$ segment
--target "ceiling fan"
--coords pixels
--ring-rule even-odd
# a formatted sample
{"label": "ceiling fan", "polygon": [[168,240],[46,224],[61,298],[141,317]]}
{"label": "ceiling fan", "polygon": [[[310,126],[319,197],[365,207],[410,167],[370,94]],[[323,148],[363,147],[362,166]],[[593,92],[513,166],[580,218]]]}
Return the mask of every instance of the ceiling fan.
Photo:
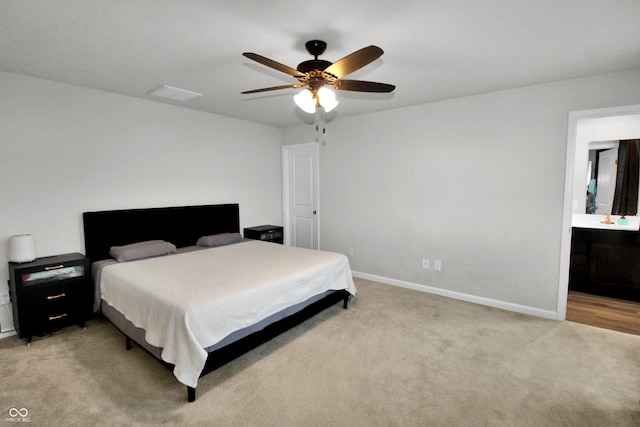
{"label": "ceiling fan", "polygon": [[314,113],[318,107],[323,107],[326,112],[331,111],[338,103],[333,92],[329,88],[337,90],[384,93],[391,92],[395,89],[394,85],[382,83],[358,80],[346,80],[342,78],[374,61],[384,53],[382,49],[373,45],[360,49],[333,63],[318,58],[326,49],[326,42],[319,40],[311,40],[304,45],[314,59],[301,62],[295,69],[254,53],[243,53],[244,56],[266,66],[294,77],[299,83],[245,91],[241,94],[250,94],[282,89],[309,87],[294,96],[295,103],[308,113]]}

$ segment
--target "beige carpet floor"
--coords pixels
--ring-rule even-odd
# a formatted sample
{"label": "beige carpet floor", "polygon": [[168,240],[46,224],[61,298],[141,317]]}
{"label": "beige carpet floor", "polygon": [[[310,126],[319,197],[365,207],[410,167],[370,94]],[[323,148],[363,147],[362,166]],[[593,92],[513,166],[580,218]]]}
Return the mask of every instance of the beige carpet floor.
{"label": "beige carpet floor", "polygon": [[347,311],[337,305],[199,380],[197,402],[187,404],[185,387],[177,382],[170,372],[138,346],[127,352],[122,335],[104,318],[92,319],[86,331],[72,326],[49,338],[37,340],[29,347],[15,337],[0,340],[0,425],[25,425],[11,408],[28,410],[29,426],[175,425],[250,426],[640,426],[640,337],[569,322],[551,321],[357,279],[358,295]]}

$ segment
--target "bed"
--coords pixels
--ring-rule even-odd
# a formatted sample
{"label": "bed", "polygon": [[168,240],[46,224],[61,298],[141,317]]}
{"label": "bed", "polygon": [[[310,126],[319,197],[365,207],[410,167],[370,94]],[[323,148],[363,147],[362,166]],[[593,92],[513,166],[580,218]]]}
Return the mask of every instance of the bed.
{"label": "bed", "polygon": [[96,292],[93,311],[99,311],[123,332],[128,350],[133,340],[170,368],[178,381],[186,385],[188,402],[195,402],[197,382],[200,377],[323,310],[340,302],[346,308],[356,292],[347,257],[341,254],[303,249],[242,238],[239,228],[239,206],[234,204],[85,212],[83,216],[86,255],[91,261]]}

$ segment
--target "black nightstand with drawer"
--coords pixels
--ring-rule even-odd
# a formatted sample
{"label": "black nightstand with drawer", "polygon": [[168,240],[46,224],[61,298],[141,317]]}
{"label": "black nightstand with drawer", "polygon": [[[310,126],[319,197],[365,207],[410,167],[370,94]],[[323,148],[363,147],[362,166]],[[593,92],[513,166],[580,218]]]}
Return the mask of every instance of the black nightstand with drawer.
{"label": "black nightstand with drawer", "polygon": [[27,345],[31,342],[33,335],[55,331],[71,324],[78,324],[85,328],[85,322],[91,317],[93,297],[93,286],[88,258],[79,253],[71,253],[55,256],[38,258],[32,262],[22,263],[9,263],[10,286],[13,309],[14,325],[19,338],[27,338]]}
{"label": "black nightstand with drawer", "polygon": [[252,227],[244,228],[244,237],[248,239],[259,240],[282,244],[283,244],[283,227],[279,226],[269,225],[264,225]]}

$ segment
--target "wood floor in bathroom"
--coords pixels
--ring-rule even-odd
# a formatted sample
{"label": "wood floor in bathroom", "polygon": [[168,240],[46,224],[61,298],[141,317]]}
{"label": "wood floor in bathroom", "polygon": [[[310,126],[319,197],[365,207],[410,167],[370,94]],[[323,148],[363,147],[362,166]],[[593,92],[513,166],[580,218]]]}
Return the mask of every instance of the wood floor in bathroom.
{"label": "wood floor in bathroom", "polygon": [[640,303],[609,298],[575,292],[569,292],[567,303],[567,307],[566,320],[589,325],[618,331],[638,335],[640,335]]}

